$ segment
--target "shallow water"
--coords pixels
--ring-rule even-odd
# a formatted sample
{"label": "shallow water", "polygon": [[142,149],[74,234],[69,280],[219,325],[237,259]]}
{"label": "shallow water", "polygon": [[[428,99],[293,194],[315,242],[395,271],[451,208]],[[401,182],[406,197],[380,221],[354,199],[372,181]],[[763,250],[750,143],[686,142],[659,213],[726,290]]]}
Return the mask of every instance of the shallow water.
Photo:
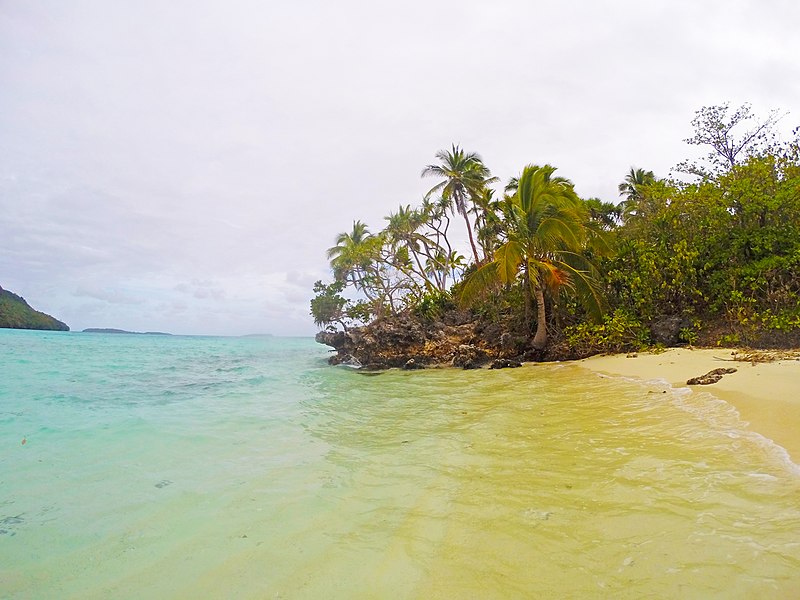
{"label": "shallow water", "polygon": [[308,339],[167,337],[0,331],[0,596],[15,598],[494,598],[527,597],[794,598],[800,587],[800,475],[780,447],[745,430],[734,409],[712,397],[600,377],[571,365],[530,365],[517,370],[389,372],[374,377],[325,365],[326,350]]}

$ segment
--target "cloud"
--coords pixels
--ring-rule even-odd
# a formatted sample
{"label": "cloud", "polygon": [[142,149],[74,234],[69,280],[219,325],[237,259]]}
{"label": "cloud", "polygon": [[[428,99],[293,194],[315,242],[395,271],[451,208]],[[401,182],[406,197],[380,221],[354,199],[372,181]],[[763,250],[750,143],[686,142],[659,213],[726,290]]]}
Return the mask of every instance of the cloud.
{"label": "cloud", "polygon": [[203,300],[210,299],[220,301],[225,300],[225,291],[216,285],[213,281],[194,279],[188,283],[180,283],[173,288],[179,292],[192,295],[194,298]]}
{"label": "cloud", "polygon": [[314,333],[307,306],[314,280],[330,276],[324,250],[357,218],[380,230],[384,216],[401,204],[417,203],[432,184],[418,176],[437,151],[455,142],[479,153],[503,181],[531,162],[555,164],[582,195],[617,200],[616,186],[633,163],[664,175],[691,152],[683,143],[694,110],[707,103],[752,101],[760,112],[774,107],[792,111],[787,124],[800,119],[798,66],[800,6],[785,0],[764,6],[750,1],[547,3],[508,0],[498,3],[411,0],[394,6],[348,0],[340,2],[261,3],[249,0],[112,3],[95,0],[67,3],[48,0],[42,3],[3,2],[0,11],[0,283],[77,327],[103,325],[197,333]]}
{"label": "cloud", "polygon": [[84,285],[79,285],[73,295],[77,297],[87,297],[96,299],[111,304],[118,304],[139,305],[145,302],[144,298],[135,296],[118,289],[104,288],[94,288]]}

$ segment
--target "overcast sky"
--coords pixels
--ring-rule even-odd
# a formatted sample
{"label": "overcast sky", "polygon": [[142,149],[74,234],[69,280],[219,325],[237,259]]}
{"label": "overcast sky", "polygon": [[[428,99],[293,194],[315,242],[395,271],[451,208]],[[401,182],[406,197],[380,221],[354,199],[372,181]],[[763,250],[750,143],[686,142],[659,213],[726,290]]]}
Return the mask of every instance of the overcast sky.
{"label": "overcast sky", "polygon": [[194,334],[243,334],[312,335],[316,330],[308,314],[313,281],[330,277],[324,251],[358,218],[379,231],[384,216],[401,204],[416,204],[435,181],[418,177],[437,151],[454,143],[481,154],[492,172],[504,181],[529,163],[551,163],[575,183],[579,195],[617,201],[617,186],[632,164],[666,176],[673,165],[694,154],[684,142],[695,110],[706,104],[751,102],[759,115],[774,107],[791,112],[782,125],[800,124],[800,3],[790,0],[540,2],[536,1],[301,1],[0,0],[0,284],[75,328],[106,327]]}

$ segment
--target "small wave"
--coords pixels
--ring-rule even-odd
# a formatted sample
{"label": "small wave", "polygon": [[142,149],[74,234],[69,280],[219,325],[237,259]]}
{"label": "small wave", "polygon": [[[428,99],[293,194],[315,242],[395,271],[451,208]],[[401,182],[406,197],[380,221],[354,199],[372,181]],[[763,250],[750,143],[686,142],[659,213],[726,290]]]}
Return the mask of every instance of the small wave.
{"label": "small wave", "polygon": [[707,391],[697,391],[687,387],[672,387],[666,380],[659,378],[645,380],[624,376],[613,376],[597,374],[606,379],[621,380],[635,384],[643,388],[660,387],[668,396],[673,405],[699,419],[713,431],[733,439],[743,440],[751,444],[773,460],[778,466],[794,476],[800,476],[800,465],[794,462],[785,448],[770,438],[748,428],[750,423],[743,420],[735,406]]}

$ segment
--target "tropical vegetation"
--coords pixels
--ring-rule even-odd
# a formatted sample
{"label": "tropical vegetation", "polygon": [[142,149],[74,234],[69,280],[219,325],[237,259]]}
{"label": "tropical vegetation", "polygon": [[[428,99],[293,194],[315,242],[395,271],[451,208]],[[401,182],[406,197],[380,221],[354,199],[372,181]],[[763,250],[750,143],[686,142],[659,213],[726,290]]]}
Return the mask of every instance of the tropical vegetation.
{"label": "tropical vegetation", "polygon": [[69,331],[69,326],[47,314],[37,311],[28,305],[24,298],[0,287],[0,328]]}
{"label": "tropical vegetation", "polygon": [[[586,355],[594,352],[634,350],[656,342],[653,325],[667,317],[680,324],[679,339],[685,343],[775,346],[800,345],[800,137],[796,128],[790,141],[780,142],[775,133],[776,111],[758,121],[747,104],[734,109],[726,104],[699,109],[693,121],[694,135],[685,141],[709,151],[702,161],[681,161],[673,174],[664,177],[635,166],[622,176],[616,201],[579,197],[572,182],[551,165],[527,165],[501,188],[480,155],[455,145],[434,154],[438,162],[425,166],[421,176],[437,180],[418,206],[404,205],[387,215],[384,229],[373,233],[359,220],[328,249],[333,281],[317,283],[311,309],[316,323],[322,327],[350,327],[397,314],[413,314],[422,319],[434,319],[451,310],[469,311],[474,318],[503,323],[504,329],[529,340],[528,348],[564,355]],[[468,247],[466,256],[459,252],[459,236],[450,225],[462,221]]]}

